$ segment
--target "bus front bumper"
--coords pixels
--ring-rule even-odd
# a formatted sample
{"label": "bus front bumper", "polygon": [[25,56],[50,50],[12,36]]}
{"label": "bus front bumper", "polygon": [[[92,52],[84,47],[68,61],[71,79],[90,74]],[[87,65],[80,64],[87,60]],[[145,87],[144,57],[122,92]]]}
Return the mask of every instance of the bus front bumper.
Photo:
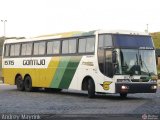
{"label": "bus front bumper", "polygon": [[157,90],[157,84],[155,83],[116,83],[115,85],[116,93],[155,93]]}

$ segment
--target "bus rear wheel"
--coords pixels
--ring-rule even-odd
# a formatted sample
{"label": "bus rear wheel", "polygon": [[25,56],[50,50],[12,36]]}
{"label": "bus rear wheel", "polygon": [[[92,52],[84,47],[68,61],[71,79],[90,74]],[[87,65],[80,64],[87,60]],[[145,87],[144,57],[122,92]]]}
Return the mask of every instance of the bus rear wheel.
{"label": "bus rear wheel", "polygon": [[90,78],[89,77],[88,84],[88,97],[90,98],[94,98],[95,96],[95,85],[92,79]]}
{"label": "bus rear wheel", "polygon": [[25,87],[24,86],[24,81],[23,81],[21,76],[20,75],[16,77],[16,85],[18,90],[20,91],[24,91]]}
{"label": "bus rear wheel", "polygon": [[24,83],[25,91],[30,92],[32,91],[32,81],[30,76],[26,76],[24,79]]}

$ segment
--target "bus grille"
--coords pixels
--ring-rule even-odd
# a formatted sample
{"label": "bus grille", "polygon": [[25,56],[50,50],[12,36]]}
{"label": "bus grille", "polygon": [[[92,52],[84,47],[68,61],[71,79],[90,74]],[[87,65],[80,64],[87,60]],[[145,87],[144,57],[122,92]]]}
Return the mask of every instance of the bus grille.
{"label": "bus grille", "polygon": [[150,80],[144,79],[131,79],[132,82],[148,82]]}

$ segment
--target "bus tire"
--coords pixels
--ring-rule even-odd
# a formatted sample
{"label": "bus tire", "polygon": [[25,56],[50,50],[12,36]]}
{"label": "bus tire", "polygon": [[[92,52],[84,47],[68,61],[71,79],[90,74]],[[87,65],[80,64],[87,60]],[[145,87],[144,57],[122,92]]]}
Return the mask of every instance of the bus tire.
{"label": "bus tire", "polygon": [[127,97],[127,93],[120,93],[120,97],[122,98],[126,98]]}
{"label": "bus tire", "polygon": [[30,92],[33,90],[32,87],[32,81],[30,76],[26,76],[24,79],[24,83],[25,91]]}
{"label": "bus tire", "polygon": [[88,97],[90,98],[94,98],[95,96],[95,85],[93,79],[89,78],[88,81]]}
{"label": "bus tire", "polygon": [[20,91],[24,91],[25,89],[24,85],[24,81],[23,81],[21,76],[20,75],[16,77],[16,85],[18,90]]}

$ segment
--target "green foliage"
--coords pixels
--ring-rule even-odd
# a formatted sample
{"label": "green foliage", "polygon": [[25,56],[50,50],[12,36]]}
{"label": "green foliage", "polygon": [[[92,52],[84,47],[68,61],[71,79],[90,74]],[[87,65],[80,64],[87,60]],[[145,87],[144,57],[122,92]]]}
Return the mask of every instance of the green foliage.
{"label": "green foliage", "polygon": [[154,32],[156,33],[151,33],[151,35],[152,37],[156,48],[160,48],[160,32]]}
{"label": "green foliage", "polygon": [[4,41],[4,37],[0,37],[0,47],[3,46]]}
{"label": "green foliage", "polygon": [[0,57],[2,54],[2,50],[4,41],[4,37],[0,37]]}

